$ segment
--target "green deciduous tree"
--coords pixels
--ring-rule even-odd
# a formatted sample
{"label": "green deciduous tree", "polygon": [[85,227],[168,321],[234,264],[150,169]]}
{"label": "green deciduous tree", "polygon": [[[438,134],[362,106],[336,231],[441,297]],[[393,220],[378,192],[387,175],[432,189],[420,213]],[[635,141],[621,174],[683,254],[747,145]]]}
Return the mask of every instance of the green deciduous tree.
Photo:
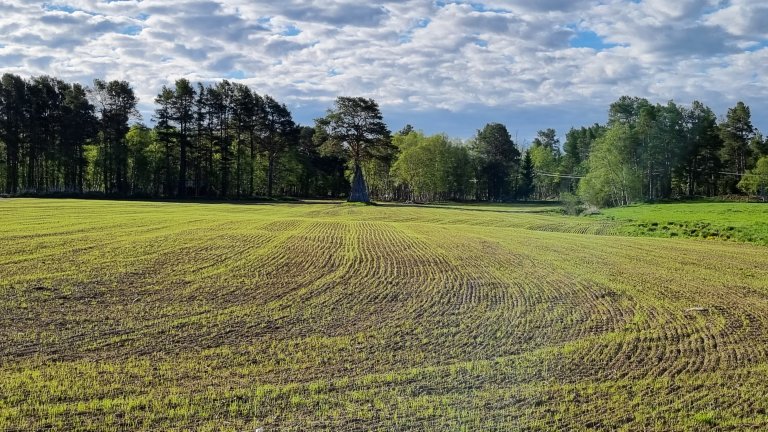
{"label": "green deciduous tree", "polygon": [[747,171],[738,184],[738,187],[745,192],[754,195],[759,195],[765,200],[768,196],[768,156],[759,159],[756,164],[754,169]]}
{"label": "green deciduous tree", "polygon": [[554,129],[539,130],[536,138],[535,138],[529,151],[529,156],[531,157],[534,169],[534,193],[537,199],[545,199],[555,197],[558,191],[560,179],[557,175],[560,164],[560,150],[559,146],[560,142]]}
{"label": "green deciduous tree", "polygon": [[165,151],[161,142],[156,138],[157,130],[153,130],[141,124],[133,124],[126,136],[126,142],[129,160],[129,174],[130,194],[137,196],[161,196],[160,186],[163,182],[163,174],[165,167],[164,159]]}
{"label": "green deciduous tree", "polygon": [[560,172],[564,175],[561,180],[564,191],[575,192],[578,186],[579,178],[587,173],[587,161],[589,157],[592,143],[605,132],[605,126],[596,124],[589,127],[573,128],[566,134],[566,139],[563,147],[564,153],[561,159],[561,163]]}
{"label": "green deciduous tree", "polygon": [[641,172],[632,159],[631,149],[637,146],[637,137],[627,124],[616,123],[609,128],[604,135],[594,142],[588,162],[589,172],[581,182],[579,186],[579,194],[584,201],[590,204],[598,206],[611,205],[625,205],[636,201],[642,197],[642,177]]}
{"label": "green deciduous tree", "polygon": [[432,201],[450,199],[461,199],[468,193],[472,172],[468,150],[465,146],[453,142],[444,135],[436,135],[428,137],[419,132],[411,132],[406,135],[397,135],[393,141],[400,150],[399,156],[391,168],[398,184],[405,186],[408,199],[415,201]]}

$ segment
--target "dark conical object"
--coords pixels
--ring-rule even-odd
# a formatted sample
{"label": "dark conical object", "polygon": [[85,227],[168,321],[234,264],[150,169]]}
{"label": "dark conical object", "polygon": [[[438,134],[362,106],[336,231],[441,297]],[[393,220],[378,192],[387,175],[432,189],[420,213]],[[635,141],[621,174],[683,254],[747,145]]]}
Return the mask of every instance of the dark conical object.
{"label": "dark conical object", "polygon": [[358,202],[369,203],[370,201],[367,188],[363,174],[360,166],[356,164],[355,169],[352,185],[351,193],[349,197],[348,202]]}

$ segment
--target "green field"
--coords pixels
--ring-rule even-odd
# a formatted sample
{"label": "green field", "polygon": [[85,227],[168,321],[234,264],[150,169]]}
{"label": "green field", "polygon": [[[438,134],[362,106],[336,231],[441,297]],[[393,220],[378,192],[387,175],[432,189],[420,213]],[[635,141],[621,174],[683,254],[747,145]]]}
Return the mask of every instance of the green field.
{"label": "green field", "polygon": [[[688,222],[696,207],[658,207],[620,209],[595,217],[559,217],[550,206],[358,206],[335,203],[257,204],[212,204],[0,199],[0,430],[257,430],[269,431],[514,430],[763,430],[768,428],[768,249],[757,242],[648,237],[633,225]],[[752,231],[767,207],[727,204],[743,213],[725,212],[712,223]]]}
{"label": "green field", "polygon": [[695,202],[682,204],[637,205],[605,210],[602,218],[619,221],[623,224],[621,232],[632,235],[667,237],[683,237],[709,239],[742,241],[768,245],[768,204],[759,203]]}

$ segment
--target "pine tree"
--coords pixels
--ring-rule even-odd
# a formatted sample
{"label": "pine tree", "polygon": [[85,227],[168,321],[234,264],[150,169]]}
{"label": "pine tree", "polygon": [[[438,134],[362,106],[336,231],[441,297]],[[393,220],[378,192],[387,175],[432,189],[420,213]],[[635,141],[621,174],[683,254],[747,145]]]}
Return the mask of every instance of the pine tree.
{"label": "pine tree", "polygon": [[532,160],[530,149],[525,151],[522,163],[521,170],[521,180],[520,180],[518,196],[523,199],[528,199],[533,192],[534,176],[534,169],[533,158]]}
{"label": "pine tree", "polygon": [[360,97],[339,97],[332,108],[328,110],[326,116],[316,120],[316,129],[315,140],[324,146],[326,154],[345,154],[351,161],[353,165],[353,181],[349,201],[354,202],[369,202],[370,200],[361,165],[367,159],[379,156],[378,152],[384,148],[391,148],[390,132],[385,123],[377,103],[373,100]]}

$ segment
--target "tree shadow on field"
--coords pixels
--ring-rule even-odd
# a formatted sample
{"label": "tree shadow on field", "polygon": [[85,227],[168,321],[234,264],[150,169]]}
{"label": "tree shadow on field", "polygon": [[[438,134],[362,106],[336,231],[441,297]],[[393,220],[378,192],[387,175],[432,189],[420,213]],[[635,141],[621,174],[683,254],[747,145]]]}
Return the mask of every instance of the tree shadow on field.
{"label": "tree shadow on field", "polygon": [[[114,202],[163,204],[161,203],[212,205],[220,204],[233,205],[260,206],[267,205],[271,206],[286,205],[347,205],[346,199],[321,198],[296,198],[288,197],[268,198],[264,197],[223,199],[198,197],[191,198],[124,197],[99,194],[26,194],[7,198],[29,198],[45,200],[66,200],[103,201]],[[387,202],[380,201],[368,203],[366,206],[386,208],[424,208],[473,212],[483,212],[503,214],[526,213],[551,213],[558,202],[531,202],[489,203],[473,202],[469,203],[453,202],[442,204],[427,203],[423,204],[419,203]],[[497,209],[488,207],[499,207]]]}
{"label": "tree shadow on field", "polygon": [[287,197],[270,199],[261,197],[251,198],[234,198],[230,199],[212,198],[163,198],[141,197],[126,197],[102,195],[93,196],[72,194],[62,195],[20,195],[6,198],[28,198],[46,200],[68,200],[101,201],[135,203],[164,203],[187,204],[203,204],[207,205],[216,204],[241,205],[282,205],[286,204],[301,205],[313,204],[314,205],[339,205],[347,202],[339,199],[325,199],[321,198],[301,199]]}
{"label": "tree shadow on field", "polygon": [[[418,204],[396,203],[382,203],[382,207],[425,208],[451,210],[471,212],[485,212],[512,215],[516,213],[527,213],[525,214],[539,213],[543,214],[556,212],[553,208],[559,203],[522,203],[494,204],[475,203],[465,204],[458,203],[452,204]],[[488,205],[500,207],[498,209],[474,207],[475,206],[488,206]],[[510,209],[503,209],[506,207]]]}

